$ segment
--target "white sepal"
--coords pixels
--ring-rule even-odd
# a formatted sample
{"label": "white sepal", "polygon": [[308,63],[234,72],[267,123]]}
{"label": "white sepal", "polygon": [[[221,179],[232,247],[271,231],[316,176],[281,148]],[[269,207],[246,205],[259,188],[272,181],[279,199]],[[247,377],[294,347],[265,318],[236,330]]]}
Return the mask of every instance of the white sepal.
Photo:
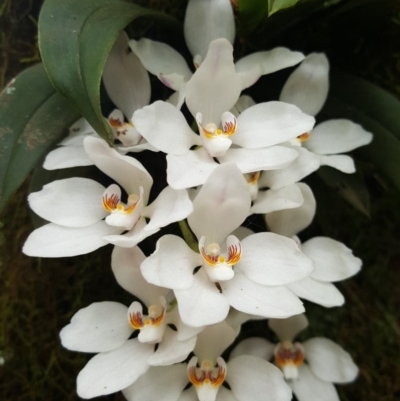
{"label": "white sepal", "polygon": [[286,102],[296,105],[304,112],[310,115],[314,116],[320,111],[324,104],[328,94],[329,86],[329,62],[325,55],[321,53],[312,53],[306,57],[300,65],[289,77],[284,86],[280,95],[280,101]]}
{"label": "white sepal", "polygon": [[87,307],[80,310],[73,316],[70,323],[61,330],[60,335],[62,345],[69,350],[84,352],[104,352],[113,350],[121,346],[127,341],[133,330],[128,323],[126,319],[127,307],[116,302],[109,302],[105,301],[103,302],[93,303]]}
{"label": "white sepal", "polygon": [[144,278],[150,283],[160,286],[173,289],[189,289],[193,282],[193,271],[197,266],[201,266],[202,262],[201,256],[190,249],[183,239],[174,235],[165,235],[158,240],[155,252],[144,261],[141,266],[141,270]]}
{"label": "white sepal", "polygon": [[235,275],[231,280],[220,283],[223,293],[228,300],[231,306],[240,311],[250,314],[266,317],[286,318],[292,315],[304,312],[304,308],[301,301],[289,290],[283,286],[277,286],[273,287],[260,285],[255,283],[250,280],[243,274],[235,270]]}
{"label": "white sepal", "polygon": [[271,329],[276,333],[281,343],[282,342],[288,341],[292,342],[296,335],[308,327],[308,321],[307,317],[303,314],[299,314],[290,317],[286,319],[269,319],[268,324]]}
{"label": "white sepal", "polygon": [[186,371],[186,364],[178,364],[168,367],[151,367],[146,373],[139,377],[136,382],[122,391],[125,398],[129,401],[159,400],[168,401],[176,401],[179,397],[188,382]]}
{"label": "white sepal", "polygon": [[305,350],[305,354],[311,370],[315,376],[324,381],[336,383],[347,383],[355,380],[358,374],[358,368],[354,363],[349,353],[344,350],[344,349],[334,342],[326,338],[316,337],[318,338],[312,338],[303,343]]}
{"label": "white sepal", "polygon": [[227,381],[231,388],[233,395],[240,401],[248,401],[251,393],[251,399],[255,401],[265,401],[265,396],[267,393],[269,399],[277,401],[290,401],[292,395],[289,387],[285,382],[281,371],[274,365],[258,357],[247,355],[243,355],[230,360],[227,365]]}
{"label": "white sepal", "polygon": [[112,351],[98,354],[91,359],[77,377],[77,392],[79,396],[86,399],[113,393],[128,387],[150,368],[147,362],[148,357],[153,353],[153,346],[140,343],[137,339],[133,339],[126,342],[120,347]]}

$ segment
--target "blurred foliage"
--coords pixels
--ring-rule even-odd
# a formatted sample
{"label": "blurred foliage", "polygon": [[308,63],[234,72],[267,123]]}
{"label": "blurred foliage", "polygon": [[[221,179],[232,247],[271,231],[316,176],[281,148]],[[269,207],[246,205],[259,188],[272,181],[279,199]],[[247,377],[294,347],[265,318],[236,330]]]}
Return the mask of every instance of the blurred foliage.
{"label": "blurred foliage", "polygon": [[[95,253],[74,258],[34,259],[21,254],[22,244],[32,230],[26,198],[27,190],[26,184],[14,197],[0,218],[0,356],[6,360],[4,366],[0,366],[0,397],[2,401],[76,400],[75,385],[76,376],[90,356],[65,350],[59,345],[58,334],[77,310],[99,300],[111,300],[129,304],[132,298],[117,286],[107,262],[110,258],[111,247],[106,247]],[[325,336],[339,343],[352,354],[360,369],[360,377],[354,384],[338,387],[342,401],[393,401],[400,398],[400,331],[398,306],[400,302],[400,267],[399,196],[366,158],[358,152],[354,152],[359,173],[365,180],[370,196],[370,218],[360,213],[341,199],[335,190],[326,186],[316,174],[307,179],[317,196],[318,207],[315,223],[302,234],[303,240],[316,235],[326,235],[344,242],[364,261],[363,271],[354,278],[338,284],[347,301],[344,307],[327,310],[319,306],[306,303],[310,326],[300,337]],[[333,67],[355,73],[400,96],[400,28],[399,23],[400,3],[393,0],[344,0],[340,2],[324,1],[330,7],[317,7],[315,0],[309,0],[275,14],[263,21],[252,34],[241,34],[238,40],[237,56],[258,49],[265,49],[280,44],[306,52],[323,51],[327,53]],[[41,4],[41,0],[4,0],[0,7],[0,85],[38,59],[35,22]],[[169,13],[182,22],[185,2],[180,0],[142,0],[135,3]],[[267,77],[261,79],[255,99],[276,98],[288,72],[284,71],[271,77],[278,90]],[[129,34],[135,38],[147,34],[154,38],[163,38],[158,26],[139,23],[129,29]],[[265,333],[265,322],[249,322],[243,328],[241,337]],[[190,59],[181,36],[170,34],[168,41]],[[165,88],[153,79],[154,96],[165,95]],[[153,175],[165,161],[161,159],[150,167]],[[123,400],[122,394],[101,398],[109,400]],[[156,238],[144,248],[147,253],[153,249]]]}
{"label": "blurred foliage", "polygon": [[10,198],[25,180],[27,176],[49,150],[65,136],[68,129],[80,116],[55,89],[51,84],[42,65],[40,63],[22,72],[9,83],[0,94],[0,211],[5,207]]}

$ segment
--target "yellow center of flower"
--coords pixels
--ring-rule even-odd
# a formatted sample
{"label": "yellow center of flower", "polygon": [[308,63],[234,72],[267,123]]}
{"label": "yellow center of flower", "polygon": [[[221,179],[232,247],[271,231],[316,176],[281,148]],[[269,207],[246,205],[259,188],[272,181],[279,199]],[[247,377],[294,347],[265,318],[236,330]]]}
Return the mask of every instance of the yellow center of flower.
{"label": "yellow center of flower", "polygon": [[304,142],[308,140],[309,139],[311,134],[310,132],[305,132],[307,133],[304,133],[297,137],[297,138],[300,142]]}
{"label": "yellow center of flower", "polygon": [[198,368],[194,365],[188,367],[188,374],[190,382],[196,387],[201,387],[204,385],[209,385],[213,387],[218,387],[224,382],[226,375],[226,367],[225,363],[219,363],[218,367],[214,367],[213,363],[208,360],[204,360],[201,364],[200,368]]}
{"label": "yellow center of flower", "polygon": [[103,195],[103,205],[104,209],[110,212],[114,212],[116,211],[128,214],[132,213],[135,209],[138,202],[140,198],[137,194],[133,194],[128,197],[128,201],[126,206],[120,202],[120,198],[119,195],[114,193],[115,194],[107,194]]}
{"label": "yellow center of flower", "polygon": [[148,310],[149,313],[147,317],[143,316],[141,312],[135,312],[129,314],[129,321],[132,328],[137,329],[142,329],[146,326],[159,326],[162,322],[165,316],[166,312],[166,308],[159,305],[151,305]]}
{"label": "yellow center of flower", "polygon": [[206,138],[211,139],[218,137],[228,137],[233,135],[236,131],[236,119],[233,121],[229,121],[224,123],[223,129],[221,129],[217,128],[216,124],[212,123],[207,124],[205,127],[201,126],[200,126],[202,131]]}
{"label": "yellow center of flower", "polygon": [[274,353],[275,355],[275,363],[280,367],[283,372],[286,379],[297,379],[298,375],[298,367],[303,364],[304,360],[304,349],[301,344],[297,343],[294,344],[290,341],[285,341],[277,345]]}
{"label": "yellow center of flower", "polygon": [[203,246],[200,250],[201,255],[207,264],[211,266],[217,266],[221,264],[232,266],[236,264],[240,261],[241,257],[242,251],[240,243],[229,246],[228,251],[227,258],[223,255],[220,254],[220,248],[219,244],[215,243],[210,243],[206,248],[206,250]]}
{"label": "yellow center of flower", "polygon": [[255,172],[244,174],[244,176],[248,184],[255,184],[257,183],[261,173],[260,171],[257,171]]}
{"label": "yellow center of flower", "polygon": [[133,123],[131,122],[125,123],[127,122],[122,121],[118,118],[114,118],[110,117],[108,120],[111,127],[115,129],[117,137],[121,135],[127,135],[129,129],[134,127]]}

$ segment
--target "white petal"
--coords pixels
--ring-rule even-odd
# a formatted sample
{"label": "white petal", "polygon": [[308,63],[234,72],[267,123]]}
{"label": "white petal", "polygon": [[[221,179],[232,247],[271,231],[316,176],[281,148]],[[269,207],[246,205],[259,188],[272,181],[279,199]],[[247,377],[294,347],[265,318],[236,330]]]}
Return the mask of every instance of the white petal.
{"label": "white petal", "polygon": [[225,320],[220,323],[208,326],[197,336],[197,341],[194,353],[199,359],[200,363],[205,360],[209,360],[215,363],[225,350],[235,341],[236,335],[236,330],[231,327]]}
{"label": "white petal", "polygon": [[92,398],[97,396],[110,394],[126,388],[134,382],[150,368],[147,362],[148,357],[153,353],[154,346],[140,343],[136,338],[128,341],[122,346],[112,351],[98,354],[90,360],[79,374],[77,378],[77,392],[80,397],[85,398]]}
{"label": "white petal", "polygon": [[193,212],[193,206],[191,201],[189,198],[187,190],[184,189],[180,190],[174,190],[168,185],[159,195],[154,202],[143,210],[142,215],[151,219],[149,224],[146,226],[146,230],[151,230],[166,226],[174,222],[185,219],[187,217]]}
{"label": "white petal", "polygon": [[230,305],[242,312],[267,317],[271,317],[284,318],[296,314],[301,313],[305,310],[300,300],[290,291],[285,287],[273,287],[263,286],[255,283],[246,278],[246,276],[238,271],[236,271],[233,280],[225,281],[220,283],[223,293],[228,300]]}
{"label": "white petal", "polygon": [[149,104],[151,93],[150,80],[147,72],[140,62],[138,57],[133,53],[128,53],[128,36],[123,30],[110,52],[104,67],[103,76],[103,81],[107,92],[113,102],[125,115],[129,120],[135,110]]}
{"label": "white petal", "polygon": [[225,39],[218,39],[211,42],[206,58],[190,80],[186,85],[186,103],[193,116],[200,112],[203,117],[203,121],[204,125],[211,123],[219,124],[222,113],[229,110],[234,106],[240,95],[242,84],[240,77],[236,74],[233,61],[233,49],[231,44]]}
{"label": "white petal", "polygon": [[291,291],[299,297],[329,308],[330,307],[341,306],[344,304],[345,300],[343,296],[339,291],[333,284],[325,282],[321,282],[310,277],[309,277],[297,282],[286,285]]}
{"label": "white petal", "polygon": [[155,252],[144,261],[141,266],[141,270],[143,275],[147,281],[153,284],[172,289],[189,289],[193,282],[193,270],[202,264],[202,259],[200,255],[190,249],[183,239],[174,235],[165,235],[158,240]]}
{"label": "white petal", "polygon": [[233,149],[229,149],[224,156],[217,158],[222,163],[232,162],[236,164],[243,174],[244,173],[259,171],[279,169],[287,166],[295,160],[298,156],[297,151],[288,147],[279,146],[270,147],[257,149],[245,149],[241,148]]}
{"label": "white petal", "polygon": [[326,100],[329,88],[329,63],[325,55],[321,53],[312,53],[304,59],[300,65],[289,77],[284,86],[280,95],[280,101],[286,102],[296,105],[304,112],[310,115],[314,116],[320,111]]}
{"label": "white petal", "polygon": [[263,213],[263,214],[285,209],[291,209],[299,207],[303,204],[304,200],[299,187],[295,184],[279,189],[273,189],[263,192],[258,192],[257,199],[255,200],[251,209],[251,213]]}
{"label": "white petal", "polygon": [[69,128],[69,132],[68,136],[63,139],[59,144],[63,146],[66,145],[83,145],[83,139],[88,135],[94,135],[98,137],[93,128],[85,118],[80,118]]}
{"label": "white petal", "polygon": [[301,147],[296,147],[295,149],[298,153],[298,157],[290,164],[282,169],[264,172],[259,179],[259,186],[266,186],[272,188],[281,188],[290,185],[299,181],[318,169],[321,164],[321,156],[315,154]]}
{"label": "white petal", "polygon": [[348,152],[357,148],[368,144],[372,141],[373,135],[363,129],[360,125],[356,124],[349,120],[343,119],[335,119],[333,120],[329,120],[317,125],[311,134],[308,140],[304,142],[304,146],[308,148],[311,151],[320,154],[335,154]]}
{"label": "white petal", "polygon": [[182,75],[174,73],[175,74],[164,75],[160,75],[159,78],[161,82],[172,90],[180,92],[178,94],[178,101],[176,105],[170,102],[167,102],[175,106],[176,108],[180,109],[183,103],[184,98],[185,94],[185,88],[186,84],[185,77]]}
{"label": "white petal", "polygon": [[189,79],[191,77],[192,73],[182,55],[170,46],[164,43],[150,40],[151,39],[143,38],[138,41],[132,40],[129,41],[129,45],[132,50],[138,57],[145,68],[151,73],[158,77],[161,75],[167,75],[175,73],[182,75],[185,79]]}
{"label": "white petal", "polygon": [[321,165],[324,165],[329,166],[335,168],[344,173],[351,174],[355,172],[356,170],[355,166],[354,161],[350,156],[344,155],[329,155],[325,156],[321,156]]}
{"label": "white petal", "polygon": [[178,109],[181,109],[182,105],[183,105],[186,93],[185,92],[185,85],[184,87],[179,89],[179,91],[173,93],[166,101],[168,103],[174,106]]}
{"label": "white petal", "polygon": [[304,201],[304,202],[299,208],[287,209],[273,212],[266,215],[266,221],[269,228],[272,232],[289,237],[291,237],[298,233],[310,225],[314,217],[316,208],[316,201],[310,187],[303,183],[298,183],[297,185],[301,191]]}
{"label": "white petal", "polygon": [[48,170],[52,170],[75,167],[82,166],[89,166],[94,164],[89,158],[83,147],[84,146],[63,146],[56,149],[48,153],[44,162],[43,167]]}
{"label": "white petal", "polygon": [[180,155],[186,154],[192,146],[201,144],[200,137],[193,132],[187,123],[185,118],[181,111],[167,102],[158,101],[135,112],[132,118],[132,122],[143,137],[151,144],[165,153],[169,154]]}
{"label": "white petal", "polygon": [[123,390],[123,394],[128,401],[153,401],[157,400],[168,401],[177,401],[188,382],[186,364],[178,364],[167,367],[152,367],[133,384],[127,388]]}
{"label": "white petal", "polygon": [[205,59],[210,42],[219,38],[225,38],[232,44],[235,37],[235,27],[234,16],[231,4],[229,0],[190,0],[186,8],[186,12],[184,24],[184,34],[187,45],[193,56],[199,55]]}
{"label": "white petal", "polygon": [[268,324],[271,329],[276,333],[278,337],[281,342],[288,341],[292,342],[296,335],[308,327],[308,321],[307,317],[303,314],[299,314],[290,317],[286,319],[269,319]]}
{"label": "white petal", "polygon": [[66,179],[54,181],[44,186],[41,191],[30,194],[28,198],[29,204],[34,212],[46,220],[59,225],[67,227],[84,227],[89,226],[101,220],[108,214],[102,205],[102,198],[105,188],[100,184],[95,181],[90,179],[74,177]]}
{"label": "white petal", "polygon": [[139,161],[132,157],[120,155],[116,150],[111,148],[104,140],[89,137],[85,139],[84,144],[85,149],[91,159],[100,170],[121,185],[129,195],[134,194],[139,195],[141,186],[144,190],[143,200],[144,198],[144,205],[147,205],[149,193],[153,182],[153,180],[151,176]]}
{"label": "white petal", "polygon": [[195,336],[183,341],[179,341],[177,337],[178,332],[173,330],[169,327],[167,327],[162,342],[160,342],[157,349],[154,354],[152,354],[148,360],[148,363],[153,366],[167,366],[176,363],[184,361],[188,357],[189,353],[193,351],[196,343],[196,338]]}
{"label": "white petal", "polygon": [[312,129],[315,122],[314,118],[305,114],[297,107],[283,102],[271,101],[272,102],[260,103],[247,109],[238,117],[237,130],[231,140],[236,144],[245,148],[259,148],[279,144],[296,137]]}
{"label": "white petal", "polygon": [[299,373],[299,378],[296,380],[292,380],[288,382],[294,393],[299,401],[340,401],[339,397],[335,388],[333,384],[328,382],[322,381],[315,377],[307,365],[305,364],[298,367]]}
{"label": "white petal", "polygon": [[184,324],[179,314],[179,311],[177,307],[174,307],[171,312],[169,310],[166,316],[167,324],[172,324],[176,327],[177,331],[177,339],[180,341],[184,341],[196,336],[196,335],[202,331],[204,327],[192,327]]}
{"label": "white petal", "polygon": [[224,295],[220,293],[215,284],[210,281],[202,268],[193,277],[193,284],[190,288],[183,290],[175,290],[175,295],[178,301],[179,312],[183,322],[190,326],[197,327],[214,324],[224,320],[228,314],[229,310],[229,305]]}
{"label": "white petal", "polygon": [[250,396],[251,400],[258,401],[263,401],[267,398],[275,401],[290,401],[291,397],[291,391],[285,382],[281,371],[276,367],[260,358],[253,356],[248,356],[242,355],[230,360],[227,367],[227,380],[235,397],[240,401],[248,401]]}
{"label": "white petal", "polygon": [[71,350],[83,352],[103,352],[115,349],[123,345],[128,339],[133,331],[129,324],[126,316],[128,308],[126,306],[116,302],[109,302],[105,301],[91,304],[87,307],[80,310],[72,317],[71,323],[62,329],[60,333],[61,342],[64,347]]}
{"label": "white petal", "polygon": [[114,247],[111,260],[111,264],[114,275],[119,285],[127,291],[140,299],[147,306],[148,306],[158,303],[161,296],[167,297],[168,289],[157,287],[148,283],[142,275],[140,268],[141,264],[146,258],[138,246],[130,248]]}
{"label": "white petal", "polygon": [[205,182],[211,173],[218,165],[208,154],[204,148],[200,148],[194,151],[190,151],[183,155],[176,156],[171,154],[167,155],[167,180],[169,185],[173,188],[178,190],[179,189],[189,188],[201,185]]}
{"label": "white petal", "polygon": [[118,228],[107,225],[103,220],[87,227],[77,228],[72,228],[60,226],[52,223],[48,224],[37,229],[32,232],[25,243],[22,252],[29,256],[48,257],[59,257],[74,256],[89,253],[109,243],[104,238],[108,235],[120,232]]}
{"label": "white petal", "polygon": [[123,235],[109,235],[103,238],[108,242],[117,246],[128,248],[136,246],[138,244],[146,238],[150,236],[159,231],[159,229],[146,230],[146,223],[145,218],[142,217],[130,231]]}
{"label": "white petal", "polygon": [[302,252],[314,261],[315,268],[311,275],[315,279],[322,281],[334,282],[346,279],[356,274],[361,269],[362,261],[353,255],[351,249],[348,248],[342,243],[327,237],[315,237],[302,244],[301,248]]}
{"label": "white petal", "polygon": [[256,65],[261,65],[263,75],[272,73],[288,67],[294,66],[299,63],[304,59],[304,55],[301,52],[293,51],[283,47],[277,47],[272,50],[252,53],[244,57],[237,61],[235,66],[237,72],[243,72],[252,69]]}
{"label": "white petal", "polygon": [[255,64],[252,68],[242,72],[238,72],[236,68],[237,73],[241,79],[242,83],[242,90],[243,90],[255,84],[258,80],[263,74],[263,68],[261,64]]}
{"label": "white petal", "polygon": [[310,339],[303,343],[305,350],[305,357],[309,364],[311,370],[315,376],[324,381],[336,383],[347,383],[355,380],[358,374],[358,368],[354,363],[349,353],[337,344],[329,339],[319,337]]}
{"label": "white petal", "polygon": [[245,110],[250,107],[254,106],[256,104],[255,102],[250,96],[246,95],[241,95],[237,102],[236,103],[233,110],[235,111],[234,115],[236,115],[236,117],[240,114]]}
{"label": "white petal", "polygon": [[263,338],[255,337],[251,337],[253,338],[248,338],[242,341],[234,348],[230,354],[230,359],[232,359],[242,355],[249,355],[257,357],[262,359],[268,361],[273,358],[275,346],[276,345]]}
{"label": "white petal", "polygon": [[159,152],[159,150],[157,149],[149,143],[144,139],[142,138],[141,142],[139,144],[131,146],[117,146],[118,151],[122,154],[125,154],[131,152],[136,153],[141,152],[145,150],[149,150],[153,152]]}
{"label": "white petal", "polygon": [[245,220],[249,213],[251,200],[246,181],[237,167],[232,163],[227,163],[219,166],[212,172],[193,202],[194,210],[187,220],[189,224],[198,239],[205,235],[207,243],[215,242],[219,244],[236,228]]}
{"label": "white petal", "polygon": [[298,246],[293,240],[280,235],[268,232],[253,234],[242,241],[242,246],[243,252],[240,261],[237,265],[240,269],[248,278],[256,283],[264,285],[283,285],[297,281],[309,275],[313,269],[313,262],[299,250]]}

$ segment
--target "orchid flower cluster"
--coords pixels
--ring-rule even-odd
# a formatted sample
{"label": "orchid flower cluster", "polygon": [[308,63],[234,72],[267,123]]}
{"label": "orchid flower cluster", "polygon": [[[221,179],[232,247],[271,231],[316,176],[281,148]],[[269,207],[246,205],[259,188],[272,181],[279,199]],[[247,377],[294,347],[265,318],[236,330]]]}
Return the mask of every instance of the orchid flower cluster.
{"label": "orchid flower cluster", "polygon": [[[86,399],[122,391],[127,400],[207,401],[290,400],[293,392],[299,401],[339,400],[334,384],[352,382],[359,371],[347,352],[327,338],[312,338],[301,344],[292,340],[309,325],[301,298],[329,308],[343,305],[345,299],[333,283],[349,278],[360,270],[362,262],[343,244],[331,238],[315,237],[302,243],[300,232],[312,223],[317,204],[310,187],[300,181],[324,164],[346,173],[355,172],[354,160],[344,153],[369,143],[373,136],[355,123],[343,119],[326,121],[314,127],[315,117],[327,99],[329,67],[326,55],[315,53],[308,55],[282,48],[254,53],[234,62],[232,45],[235,35],[234,14],[229,0],[189,0],[185,19],[185,40],[193,56],[194,73],[178,52],[166,44],[145,39],[130,41],[124,32],[118,37],[105,66],[103,78],[108,95],[117,107],[107,118],[115,136],[115,148],[110,148],[83,119],[72,126],[70,135],[46,157],[44,167],[49,170],[94,165],[114,182],[106,187],[94,180],[77,177],[54,181],[29,196],[30,208],[49,223],[33,231],[23,247],[27,256],[60,257],[86,254],[108,244],[114,244],[110,266],[121,288],[132,294],[132,303],[128,305],[107,301],[94,303],[78,311],[60,334],[62,345],[70,350],[96,354],[77,376],[78,396]],[[279,100],[257,104],[241,91],[253,86],[262,75],[298,65],[284,85]],[[132,154],[141,151],[166,153],[168,184],[150,204],[149,200],[154,178]],[[275,345],[264,338],[248,338],[235,346],[228,359],[226,350],[235,342],[243,323],[251,319],[269,319],[267,324],[276,334],[279,342]],[[137,245],[169,224],[185,221],[197,244],[171,234],[161,236],[153,253],[147,257]],[[167,101],[158,100],[150,104],[150,81],[148,72],[155,75],[174,92]],[[253,214],[262,214],[269,231],[254,233],[245,226],[246,219]],[[185,104],[195,123],[190,124],[181,110]]]}

